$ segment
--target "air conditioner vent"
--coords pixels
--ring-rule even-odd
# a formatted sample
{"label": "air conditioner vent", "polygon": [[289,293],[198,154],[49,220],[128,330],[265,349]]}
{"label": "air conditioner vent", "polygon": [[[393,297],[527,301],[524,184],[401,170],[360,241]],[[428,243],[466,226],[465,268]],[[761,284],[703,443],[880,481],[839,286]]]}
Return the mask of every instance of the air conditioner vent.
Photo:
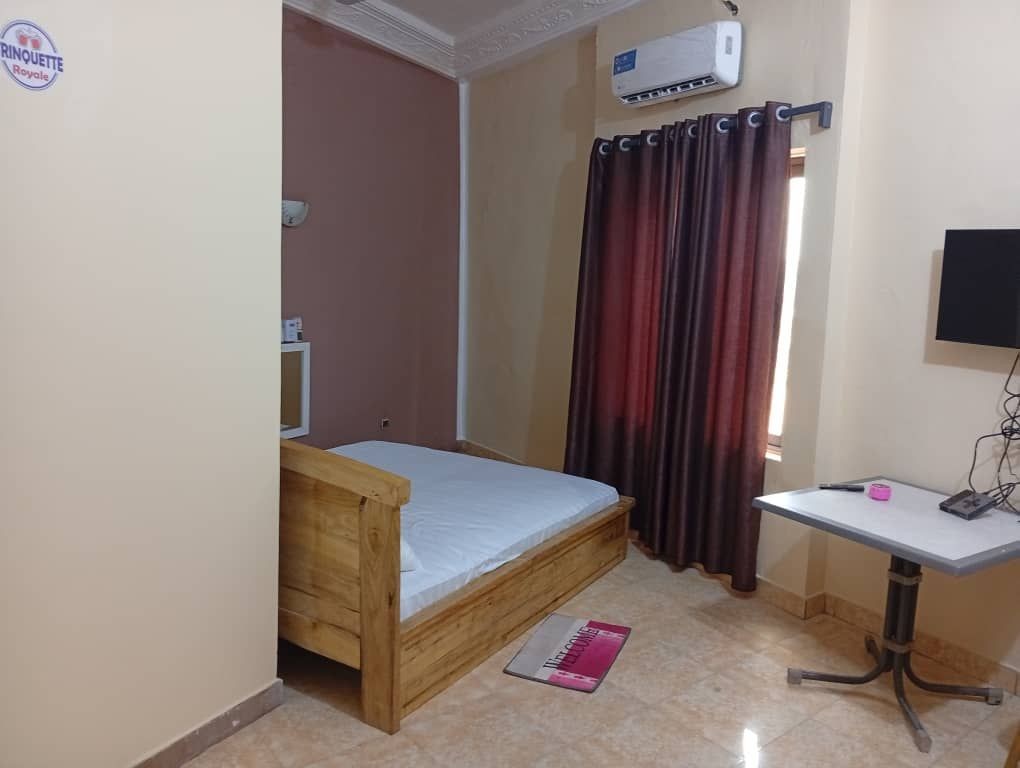
{"label": "air conditioner vent", "polygon": [[716,79],[710,75],[687,79],[668,85],[628,95],[621,98],[624,103],[630,105],[646,102],[672,98],[690,91],[712,86],[717,84]]}

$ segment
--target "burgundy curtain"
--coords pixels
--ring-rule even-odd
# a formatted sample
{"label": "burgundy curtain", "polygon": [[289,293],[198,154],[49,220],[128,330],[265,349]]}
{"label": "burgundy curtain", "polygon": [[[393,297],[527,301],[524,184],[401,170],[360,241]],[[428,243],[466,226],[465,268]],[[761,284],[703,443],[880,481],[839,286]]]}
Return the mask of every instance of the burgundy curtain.
{"label": "burgundy curtain", "polygon": [[681,566],[699,562],[710,572],[731,574],[734,589],[754,590],[759,517],[750,500],[762,492],[769,401],[777,342],[783,277],[790,128],[776,113],[785,104],[740,110],[733,128],[721,122],[734,115],[707,115],[631,136],[595,141],[591,155],[579,286],[565,471],[610,483],[638,500],[631,524],[652,551]]}

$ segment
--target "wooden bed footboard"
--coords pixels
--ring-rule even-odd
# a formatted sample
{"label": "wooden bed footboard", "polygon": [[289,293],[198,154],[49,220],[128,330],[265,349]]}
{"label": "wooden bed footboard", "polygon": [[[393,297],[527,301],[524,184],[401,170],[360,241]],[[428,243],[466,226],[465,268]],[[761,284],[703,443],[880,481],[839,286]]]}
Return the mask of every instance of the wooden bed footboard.
{"label": "wooden bed footboard", "polygon": [[362,672],[361,695],[364,721],[390,734],[399,730],[400,719],[436,695],[625,558],[627,545],[628,517],[634,500],[625,498],[400,623],[400,507],[410,499],[409,480],[351,459],[289,441],[281,441],[281,479],[279,635],[288,641]]}
{"label": "wooden bed footboard", "polygon": [[629,513],[634,504],[633,499],[623,497],[620,501],[530,550],[518,558],[476,579],[461,589],[403,622],[401,665],[402,717],[408,714],[448,687],[622,561],[627,551]]}
{"label": "wooden bed footboard", "polygon": [[400,701],[399,657],[400,507],[410,499],[409,480],[352,459],[281,439],[279,633],[285,640],[362,671],[362,717],[371,725],[391,733],[399,729]]}

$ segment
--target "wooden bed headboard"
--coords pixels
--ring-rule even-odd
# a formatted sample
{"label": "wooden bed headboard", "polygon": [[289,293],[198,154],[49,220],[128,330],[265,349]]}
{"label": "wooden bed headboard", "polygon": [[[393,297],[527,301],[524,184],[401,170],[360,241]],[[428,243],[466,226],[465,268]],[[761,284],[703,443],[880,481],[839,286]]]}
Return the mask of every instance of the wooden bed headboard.
{"label": "wooden bed headboard", "polygon": [[281,439],[281,469],[279,627],[280,637],[362,671],[363,715],[367,723],[392,733],[399,728],[400,696],[400,507],[410,499],[410,480],[355,460]]}

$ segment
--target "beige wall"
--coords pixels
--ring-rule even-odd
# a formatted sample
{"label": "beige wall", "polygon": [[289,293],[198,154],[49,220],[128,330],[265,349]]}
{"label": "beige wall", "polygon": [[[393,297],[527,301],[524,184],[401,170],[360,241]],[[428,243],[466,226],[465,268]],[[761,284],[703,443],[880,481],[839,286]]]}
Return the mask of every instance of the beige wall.
{"label": "beige wall", "polygon": [[[1010,352],[933,341],[938,259],[946,227],[1016,226],[1020,179],[1012,170],[1017,161],[1003,127],[1020,121],[1009,47],[1000,45],[1004,30],[1020,33],[1020,10],[1009,4],[979,11],[955,1],[878,3],[867,0],[779,0],[766,4],[740,4],[745,32],[744,79],[739,88],[633,111],[615,103],[609,85],[612,55],[651,37],[725,17],[716,0],[648,0],[600,23],[596,34],[594,134],[605,137],[652,127],[686,116],[776,100],[804,103],[825,99],[835,102],[833,129],[820,132],[803,120],[795,123],[794,144],[807,147],[807,190],[803,244],[795,313],[783,461],[769,463],[765,482],[769,491],[880,473],[951,492],[964,484],[974,437],[995,428],[1000,389],[1013,357]],[[498,196],[507,177],[520,190],[539,174],[511,141],[498,161],[472,153],[471,218],[493,217],[489,230],[472,229],[471,267],[508,242],[490,286],[471,281],[471,292],[499,302],[472,302],[501,318],[526,317],[528,334],[516,336],[511,358],[504,355],[505,329],[471,318],[472,349],[488,347],[492,377],[471,379],[469,437],[506,439],[493,445],[519,457],[527,456],[527,430],[540,389],[527,390],[528,397],[507,397],[519,360],[538,361],[538,341],[553,333],[561,359],[569,358],[570,338],[531,310],[540,280],[525,272],[515,279],[535,282],[506,289],[514,259],[529,258],[520,241],[537,250],[549,247],[545,233],[581,226],[575,208],[566,219],[552,206],[521,207],[515,195]],[[759,552],[759,573],[804,597],[825,590],[879,611],[885,598],[885,555],[765,515]],[[922,593],[919,628],[1000,662],[1020,668],[1020,618],[1015,598],[1020,562],[958,581],[930,573]],[[494,82],[521,82],[527,70],[533,103],[530,120],[555,128],[568,86],[549,69],[547,78],[535,73],[541,59],[489,78]],[[504,98],[473,104],[471,141],[505,115]],[[564,411],[552,411],[549,439],[561,453]],[[573,320],[574,294],[564,290],[558,316]],[[545,162],[559,168],[577,163],[575,154],[548,155]],[[546,403],[565,409],[566,401],[545,393]],[[981,61],[981,78],[973,77],[974,61]],[[566,55],[567,45],[544,58]]]}
{"label": "beige wall", "polygon": [[[950,1],[874,3],[867,39],[868,53],[863,71],[865,100],[859,139],[859,166],[848,272],[841,417],[835,455],[841,477],[881,473],[949,492],[965,485],[974,438],[997,427],[1001,389],[1014,356],[1012,351],[933,341],[939,266],[945,228],[1013,226],[1020,224],[1018,154],[1007,127],[1020,123],[1020,109],[1013,52],[999,41],[1020,35],[1020,8],[1014,2],[979,8]],[[929,571],[921,593],[919,627],[933,634],[1020,668],[1020,612],[1017,607],[1020,561],[969,578],[951,579]],[[884,556],[835,538],[829,545],[826,590],[877,609],[882,604]],[[988,484],[992,471],[986,464],[978,477]],[[974,77],[975,62],[982,76]]]}
{"label": "beige wall", "polygon": [[0,765],[22,768],[126,766],[271,683],[275,675],[280,263],[280,7],[278,2],[175,3],[155,12],[146,4],[121,0],[69,3],[52,0],[6,0],[3,17],[34,19],[48,31],[66,60],[64,75],[47,92],[29,93],[0,78],[0,115],[7,127],[1,192],[4,274],[0,284],[4,411],[0,465],[0,593],[3,702],[0,706]]}
{"label": "beige wall", "polygon": [[595,56],[593,36],[566,42],[516,67],[470,82],[468,363],[466,429],[468,439],[543,467],[562,468],[569,390],[575,302],[589,150],[593,141]]}

